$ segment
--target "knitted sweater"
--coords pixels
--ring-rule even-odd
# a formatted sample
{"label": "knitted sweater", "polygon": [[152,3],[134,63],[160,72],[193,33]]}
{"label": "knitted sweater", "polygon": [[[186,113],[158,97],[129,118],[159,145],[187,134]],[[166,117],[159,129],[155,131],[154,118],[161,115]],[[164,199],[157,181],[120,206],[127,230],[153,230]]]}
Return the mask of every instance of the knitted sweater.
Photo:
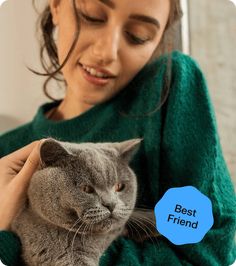
{"label": "knitted sweater", "polygon": [[[224,266],[232,264],[236,257],[234,237],[236,221],[236,208],[234,190],[222,152],[214,111],[207,87],[206,81],[197,63],[191,57],[176,51],[171,54],[172,60],[172,73],[170,81],[170,91],[167,100],[162,108],[152,112],[157,106],[160,100],[161,91],[166,83],[167,55],[161,57],[149,66],[145,66],[127,86],[124,90],[108,101],[95,106],[78,116],[71,119],[60,121],[53,121],[46,118],[45,113],[60,102],[51,102],[40,106],[32,121],[17,128],[0,135],[0,157],[8,154],[37,139],[52,137],[62,141],[79,142],[116,142],[140,137],[145,138],[130,165],[137,175],[139,184],[137,206],[153,208],[167,190],[172,187],[193,186],[211,199],[213,209],[214,223],[211,229],[200,242],[195,244],[175,245],[163,236],[156,239],[157,241],[146,240],[142,244],[124,237],[119,237],[109,246],[100,259],[100,266],[119,266],[123,265],[136,266],[143,265],[147,266],[166,265],[170,266],[191,265],[219,265]],[[0,258],[6,265],[20,265],[20,253],[21,247],[19,239],[12,232],[2,231],[0,235]],[[125,117],[122,112],[128,113]]]}

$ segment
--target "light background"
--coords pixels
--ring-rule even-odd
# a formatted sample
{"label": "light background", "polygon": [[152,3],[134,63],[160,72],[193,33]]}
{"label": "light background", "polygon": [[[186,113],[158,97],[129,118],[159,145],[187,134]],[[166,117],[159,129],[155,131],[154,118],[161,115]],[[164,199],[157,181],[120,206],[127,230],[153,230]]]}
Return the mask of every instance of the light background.
{"label": "light background", "polygon": [[[211,97],[215,108],[220,137],[224,155],[232,177],[236,185],[236,84],[234,78],[236,71],[236,55],[235,51],[236,39],[236,9],[232,2],[225,0],[216,0],[212,1],[202,0],[192,1],[187,1],[189,5],[190,55],[198,61],[206,77]],[[31,120],[41,104],[50,100],[43,95],[42,88],[44,78],[35,75],[27,70],[26,65],[38,71],[43,71],[39,59],[39,46],[36,39],[35,26],[37,15],[32,6],[32,0],[8,0],[0,7],[0,79],[1,83],[0,92],[0,132],[4,132]],[[55,93],[57,85],[52,82],[50,86]],[[37,1],[43,6],[46,0]]]}

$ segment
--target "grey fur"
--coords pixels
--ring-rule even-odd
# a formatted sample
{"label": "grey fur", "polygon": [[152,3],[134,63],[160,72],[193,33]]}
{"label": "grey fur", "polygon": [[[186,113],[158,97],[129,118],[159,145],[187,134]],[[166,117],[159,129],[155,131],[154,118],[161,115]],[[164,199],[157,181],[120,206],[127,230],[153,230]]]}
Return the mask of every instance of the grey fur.
{"label": "grey fur", "polygon": [[[137,192],[137,180],[134,172],[129,166],[129,162],[137,151],[142,139],[134,139],[118,143],[84,143],[78,144],[47,139],[41,146],[40,152],[41,158],[41,163],[39,168],[32,177],[28,191],[28,199],[27,203],[12,224],[12,229],[21,239],[23,252],[22,257],[26,265],[35,266],[71,266],[76,265],[97,266],[101,255],[111,243],[115,239],[123,232],[125,225],[132,213],[136,202]],[[123,191],[115,192],[114,183],[125,183]],[[93,187],[85,193],[84,184]],[[111,213],[115,216],[110,218]]]}

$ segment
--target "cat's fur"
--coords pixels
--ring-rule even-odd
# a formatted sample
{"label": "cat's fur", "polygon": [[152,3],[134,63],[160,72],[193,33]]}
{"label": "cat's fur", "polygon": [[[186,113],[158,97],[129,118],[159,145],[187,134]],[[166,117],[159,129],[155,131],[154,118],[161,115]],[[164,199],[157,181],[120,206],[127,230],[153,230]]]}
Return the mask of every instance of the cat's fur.
{"label": "cat's fur", "polygon": [[[23,209],[13,222],[11,228],[21,239],[23,252],[22,257],[26,265],[33,266],[71,266],[76,265],[97,266],[101,255],[114,239],[120,236],[135,206],[137,194],[137,182],[135,174],[129,166],[130,161],[137,150],[142,139],[134,139],[117,143],[82,143],[78,144],[47,139],[41,146],[40,151],[41,164],[39,168],[32,177],[28,191],[28,200]],[[124,189],[116,193],[114,186],[118,183],[124,184]]]}

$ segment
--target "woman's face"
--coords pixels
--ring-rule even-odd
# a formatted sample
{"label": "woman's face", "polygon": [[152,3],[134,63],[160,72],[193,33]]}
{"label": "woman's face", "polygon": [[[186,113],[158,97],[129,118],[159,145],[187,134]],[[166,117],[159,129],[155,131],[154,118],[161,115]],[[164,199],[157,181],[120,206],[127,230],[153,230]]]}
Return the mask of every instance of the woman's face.
{"label": "woman's face", "polygon": [[[78,10],[94,20],[99,21],[87,21],[85,17],[81,16],[81,25],[79,38],[75,47],[69,59],[62,70],[65,79],[67,83],[66,97],[72,97],[79,104],[86,106],[92,106],[105,101],[111,98],[126,86],[133,78],[145,65],[149,60],[160,41],[166,24],[168,19],[170,4],[168,0],[139,0],[135,1],[127,0],[75,0],[76,6]],[[49,0],[54,25],[58,26],[58,37],[56,42],[58,50],[59,62],[62,64],[73,42],[77,28],[73,8],[73,0]],[[106,85],[97,85],[89,81],[85,78],[83,70],[80,64],[87,66],[93,66],[104,69],[112,73],[116,77],[108,79]],[[140,19],[144,16],[151,17],[146,19]],[[147,21],[157,21],[151,23]]]}

